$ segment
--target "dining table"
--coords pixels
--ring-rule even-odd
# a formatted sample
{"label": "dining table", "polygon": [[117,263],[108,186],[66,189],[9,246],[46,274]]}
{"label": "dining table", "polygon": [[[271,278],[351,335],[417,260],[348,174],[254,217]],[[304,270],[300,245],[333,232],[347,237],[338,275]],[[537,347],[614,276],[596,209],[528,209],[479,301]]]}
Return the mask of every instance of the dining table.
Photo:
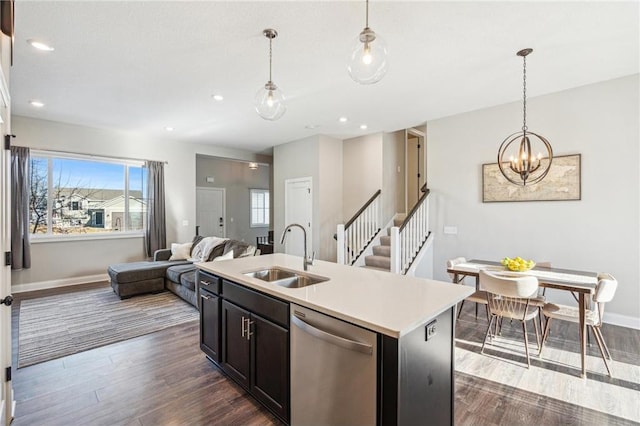
{"label": "dining table", "polygon": [[[586,369],[585,365],[587,332],[586,314],[591,298],[595,291],[597,280],[597,274],[593,272],[581,271],[548,267],[537,266],[525,272],[518,273],[538,277],[539,287],[549,288],[572,292],[578,301],[581,360],[581,377],[586,378]],[[461,279],[467,276],[475,278],[476,291],[480,290],[479,274],[480,270],[501,271],[513,273],[499,262],[473,259],[454,265],[446,270],[452,275],[454,283],[459,283]]]}

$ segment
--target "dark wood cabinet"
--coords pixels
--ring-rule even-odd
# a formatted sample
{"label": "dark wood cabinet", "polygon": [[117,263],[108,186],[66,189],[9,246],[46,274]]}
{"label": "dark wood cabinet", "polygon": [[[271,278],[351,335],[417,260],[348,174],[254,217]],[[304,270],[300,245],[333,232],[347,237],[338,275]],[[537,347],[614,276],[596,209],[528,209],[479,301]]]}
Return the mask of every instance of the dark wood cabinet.
{"label": "dark wood cabinet", "polygon": [[211,359],[216,362],[220,362],[220,326],[219,328],[221,299],[214,294],[204,290],[200,290],[200,347],[207,355]]}
{"label": "dark wood cabinet", "polygon": [[198,283],[201,314],[201,348],[213,362],[219,365],[226,374],[246,389],[259,401],[285,422],[289,420],[289,304],[283,301],[205,272],[198,271]]}
{"label": "dark wood cabinet", "polygon": [[252,352],[251,386],[253,395],[266,406],[282,418],[288,419],[289,403],[289,330],[282,327],[257,315],[252,315],[252,332],[251,336]]}

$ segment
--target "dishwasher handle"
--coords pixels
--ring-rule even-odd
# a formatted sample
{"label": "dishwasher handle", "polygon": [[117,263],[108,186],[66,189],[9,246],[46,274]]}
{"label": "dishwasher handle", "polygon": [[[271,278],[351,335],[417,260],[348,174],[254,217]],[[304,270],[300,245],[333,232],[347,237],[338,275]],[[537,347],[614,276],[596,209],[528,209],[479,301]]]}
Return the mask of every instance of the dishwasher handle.
{"label": "dishwasher handle", "polygon": [[370,355],[373,353],[373,347],[370,345],[352,340],[337,336],[315,327],[294,315],[291,316],[291,320],[297,327],[315,337],[344,348],[350,350],[359,352]]}

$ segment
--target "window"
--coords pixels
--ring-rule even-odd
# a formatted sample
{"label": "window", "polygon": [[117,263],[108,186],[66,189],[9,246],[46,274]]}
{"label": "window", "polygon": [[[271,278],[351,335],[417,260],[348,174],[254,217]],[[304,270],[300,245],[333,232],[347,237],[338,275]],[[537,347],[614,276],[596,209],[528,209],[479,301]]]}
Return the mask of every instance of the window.
{"label": "window", "polygon": [[269,206],[269,190],[259,189],[250,189],[250,196],[251,220],[250,227],[269,227],[269,217],[270,213]]}
{"label": "window", "polygon": [[59,154],[37,151],[32,151],[30,169],[30,224],[32,235],[47,235],[112,233],[127,231],[142,231],[146,217],[146,202],[143,191],[143,186],[146,182],[146,171],[141,162],[106,158],[100,159],[81,155]]}

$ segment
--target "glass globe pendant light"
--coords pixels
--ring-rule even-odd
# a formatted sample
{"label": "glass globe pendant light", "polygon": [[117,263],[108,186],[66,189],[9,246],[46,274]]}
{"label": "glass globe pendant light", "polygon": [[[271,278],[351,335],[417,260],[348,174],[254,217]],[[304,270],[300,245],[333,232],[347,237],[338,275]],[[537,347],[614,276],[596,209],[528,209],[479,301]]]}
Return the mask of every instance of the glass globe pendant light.
{"label": "glass globe pendant light", "polygon": [[366,25],[355,40],[348,58],[347,67],[349,74],[354,81],[361,84],[373,84],[381,80],[387,72],[387,47],[385,41],[369,27],[368,16],[368,7],[369,1],[366,0]]}
{"label": "glass globe pendant light", "polygon": [[[529,131],[526,122],[526,58],[533,50],[528,48],[518,51],[517,55],[523,57],[523,123],[522,130],[507,137],[500,146],[498,154],[498,166],[503,176],[510,182],[516,185],[523,186],[540,182],[549,173],[553,157],[553,150],[547,139],[540,135]],[[544,150],[544,155],[541,151],[536,154],[531,144],[535,143]]]}
{"label": "glass globe pendant light", "polygon": [[264,86],[257,91],[255,98],[255,108],[257,112],[263,119],[273,121],[277,120],[283,116],[286,111],[285,97],[282,92],[272,80],[272,41],[278,34],[276,30],[272,29],[265,29],[262,34],[269,39],[269,80]]}

